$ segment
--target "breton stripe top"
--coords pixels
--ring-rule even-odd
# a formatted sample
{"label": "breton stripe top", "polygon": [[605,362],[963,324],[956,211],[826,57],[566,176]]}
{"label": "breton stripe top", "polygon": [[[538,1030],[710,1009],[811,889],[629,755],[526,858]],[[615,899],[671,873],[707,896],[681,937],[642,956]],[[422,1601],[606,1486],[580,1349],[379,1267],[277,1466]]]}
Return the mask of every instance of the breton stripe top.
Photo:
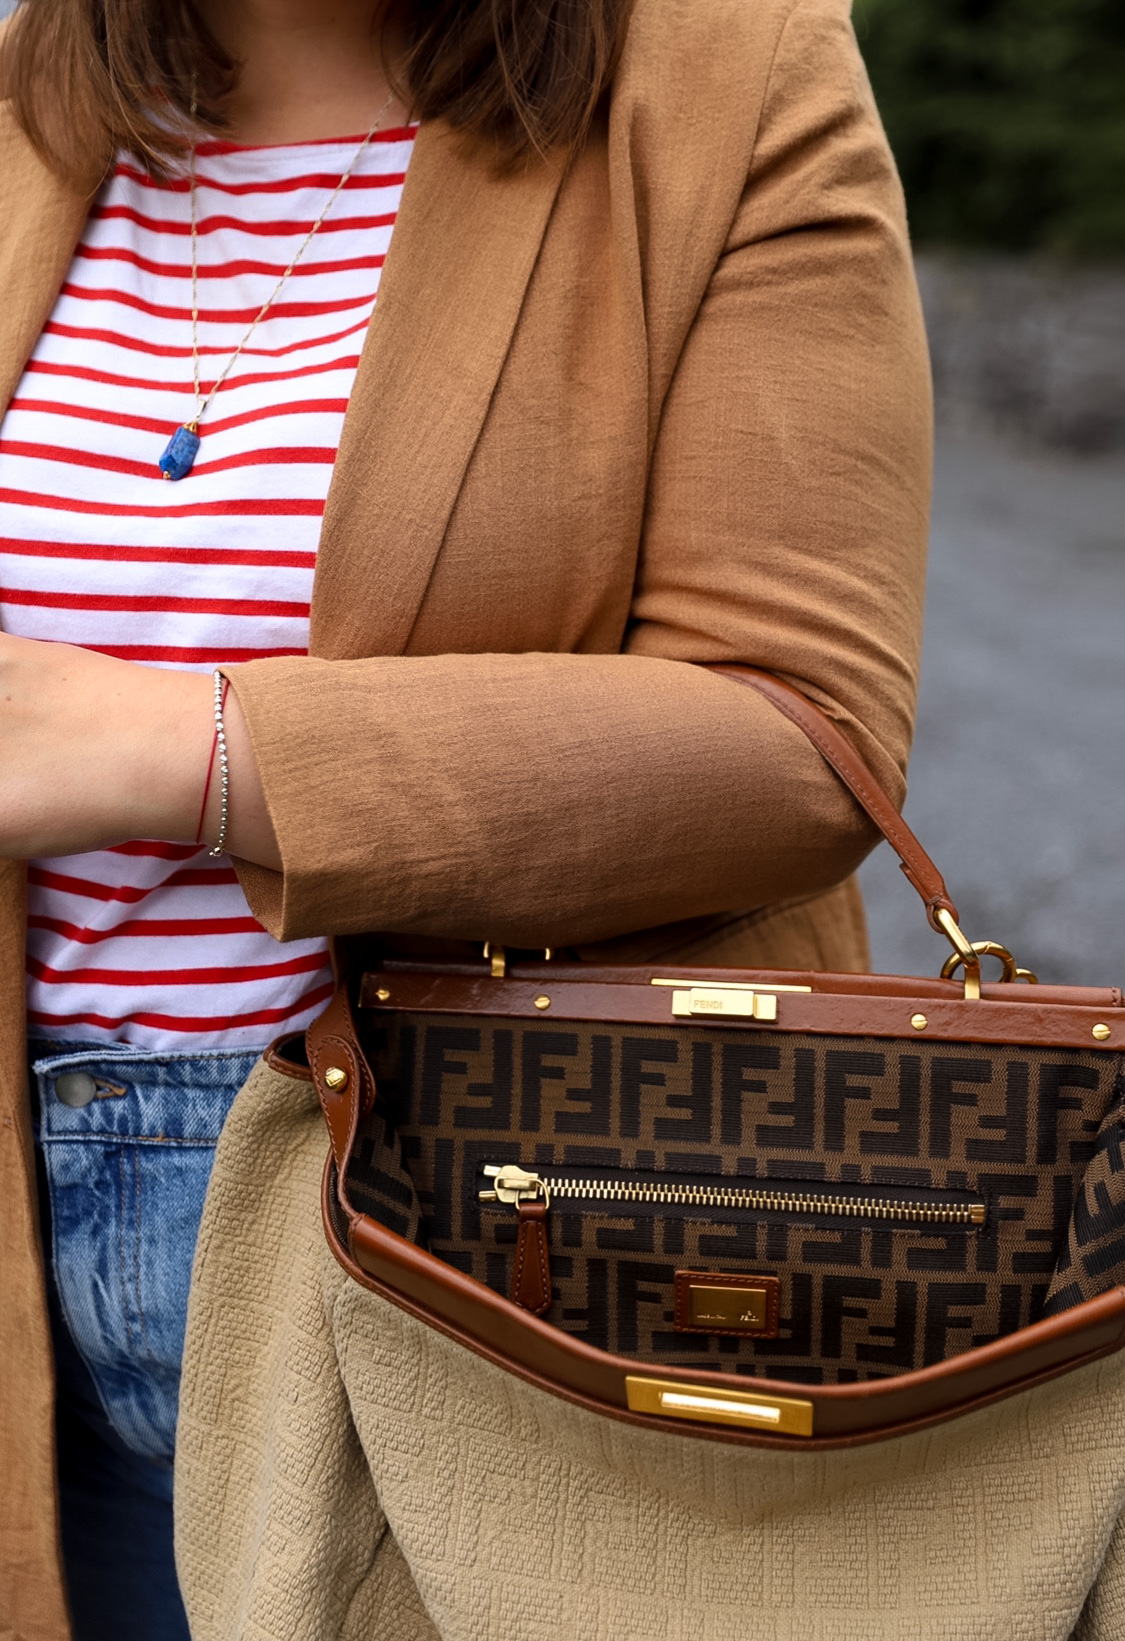
{"label": "breton stripe top", "polygon": [[[321,520],[345,413],[400,199],[415,132],[403,129],[378,134],[209,409],[194,470],[180,482],[164,481],[156,462],[175,428],[193,416],[189,191],[186,177],[156,184],[124,158],[99,195],[57,301],[0,427],[0,629],[23,637],[71,643],[144,664],[208,671],[220,664],[307,652],[309,607]],[[115,1041],[153,1050],[251,1047],[308,1023],[333,989],[325,940],[278,943],[253,919],[228,858],[210,859],[205,847],[141,840],[101,851],[30,863],[27,955],[30,1034],[65,1041]],[[204,393],[226,362],[355,155],[359,139],[252,148],[208,140],[197,151],[200,349]]]}

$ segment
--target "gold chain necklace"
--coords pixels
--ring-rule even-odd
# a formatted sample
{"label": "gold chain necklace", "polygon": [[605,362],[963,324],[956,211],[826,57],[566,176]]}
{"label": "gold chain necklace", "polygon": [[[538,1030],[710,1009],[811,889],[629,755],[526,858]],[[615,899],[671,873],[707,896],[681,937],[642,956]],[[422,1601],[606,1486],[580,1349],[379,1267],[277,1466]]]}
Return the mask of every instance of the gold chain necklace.
{"label": "gold chain necklace", "polygon": [[[158,466],[166,480],[181,480],[191,472],[201,443],[200,422],[261,322],[267,314],[338,198],[376,134],[381,120],[394,99],[393,91],[380,109],[352,159],[317,218],[206,395],[202,393],[200,374],[198,281],[198,231],[195,145],[190,149],[189,184],[191,216],[192,347],[195,408],[192,418],[176,429],[159,460]],[[193,99],[192,116],[196,112]]]}

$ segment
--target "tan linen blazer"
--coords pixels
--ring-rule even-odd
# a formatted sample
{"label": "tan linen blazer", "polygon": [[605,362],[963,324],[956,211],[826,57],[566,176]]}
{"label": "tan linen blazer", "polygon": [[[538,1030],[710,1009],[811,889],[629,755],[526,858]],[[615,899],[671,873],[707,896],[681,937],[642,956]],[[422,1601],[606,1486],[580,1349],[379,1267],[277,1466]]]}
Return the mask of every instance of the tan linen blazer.
{"label": "tan linen blazer", "polygon": [[[799,684],[837,720],[895,795],[901,798],[916,687],[931,438],[927,361],[900,192],[842,0],[638,0],[616,82],[587,148],[571,166],[552,158],[504,176],[438,122],[421,128],[332,480],[314,584],[310,657],[255,662],[234,671],[280,842],[284,872],[238,866],[252,909],[279,939],[375,929],[541,945],[778,965],[861,968],[867,959],[852,872],[874,837],[812,748],[767,702],[686,662],[751,661]],[[57,1578],[49,1365],[23,1065],[23,869],[0,867],[0,1386],[0,1639],[60,1641],[67,1628]],[[89,204],[52,179],[0,108],[0,383],[6,404],[64,277]]]}

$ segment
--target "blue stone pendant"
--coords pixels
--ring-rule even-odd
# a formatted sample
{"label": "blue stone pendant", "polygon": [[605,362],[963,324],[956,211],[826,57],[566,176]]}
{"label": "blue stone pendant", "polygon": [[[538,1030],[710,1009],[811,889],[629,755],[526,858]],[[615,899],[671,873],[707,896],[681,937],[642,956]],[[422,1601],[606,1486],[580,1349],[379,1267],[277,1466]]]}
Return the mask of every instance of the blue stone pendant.
{"label": "blue stone pendant", "polygon": [[158,465],[166,480],[181,480],[191,472],[201,441],[197,429],[198,423],[189,423],[181,426],[176,430],[160,458]]}

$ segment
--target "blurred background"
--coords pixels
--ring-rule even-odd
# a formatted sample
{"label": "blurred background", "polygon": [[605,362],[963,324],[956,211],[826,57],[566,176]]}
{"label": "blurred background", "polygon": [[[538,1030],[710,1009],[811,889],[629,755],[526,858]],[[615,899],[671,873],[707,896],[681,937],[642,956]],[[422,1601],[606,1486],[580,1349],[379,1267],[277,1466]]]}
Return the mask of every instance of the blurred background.
{"label": "blurred background", "polygon": [[[943,870],[970,938],[999,940],[1046,981],[1125,985],[1125,156],[1125,5],[1122,0],[855,0],[855,25],[907,193],[934,362],[938,436],[928,612],[919,720],[906,815]],[[931,973],[946,955],[884,845],[863,868],[876,969]]]}
{"label": "blurred background", "polygon": [[[1046,981],[1125,985],[1125,7],[1120,0],[855,0],[855,26],[905,185],[934,362],[938,436],[928,607],[919,718],[906,816],[944,872],[970,939],[998,939]],[[926,973],[945,960],[944,941],[933,934],[885,845],[864,867],[875,968]]]}

